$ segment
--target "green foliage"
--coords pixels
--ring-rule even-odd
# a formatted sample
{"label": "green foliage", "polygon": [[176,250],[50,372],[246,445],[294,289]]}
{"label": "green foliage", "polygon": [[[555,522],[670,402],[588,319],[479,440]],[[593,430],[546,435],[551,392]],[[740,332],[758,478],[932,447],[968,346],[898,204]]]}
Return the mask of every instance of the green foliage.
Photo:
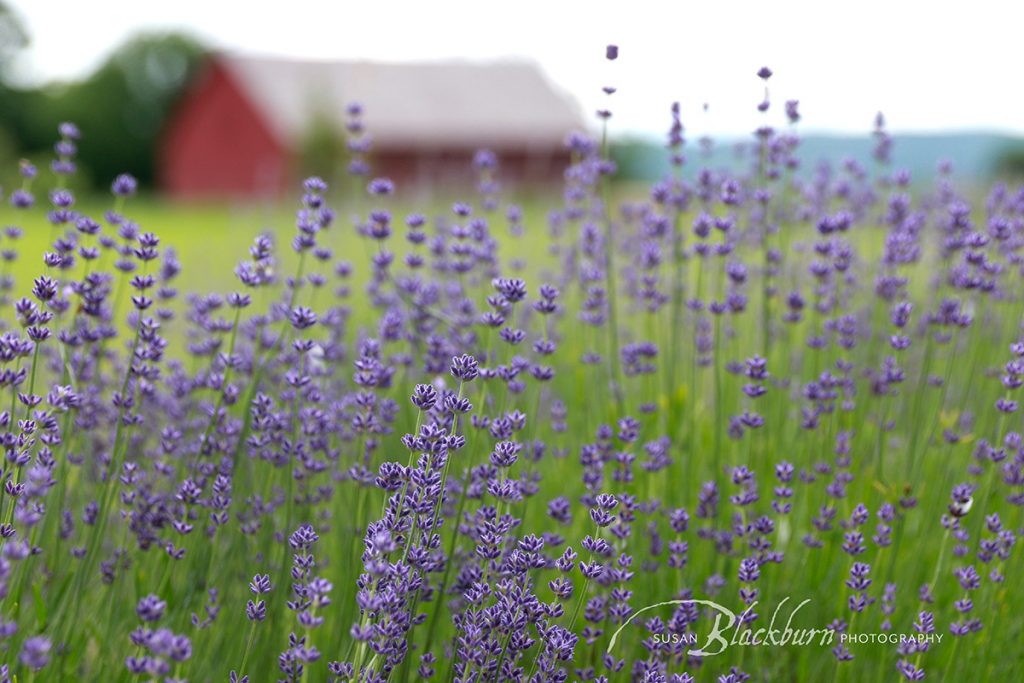
{"label": "green foliage", "polygon": [[996,176],[1001,177],[1020,178],[1024,177],[1024,146],[1019,145],[1011,147],[1008,147],[999,154],[994,165],[994,171]]}
{"label": "green foliage", "polygon": [[642,140],[629,139],[611,143],[610,150],[611,156],[616,165],[616,180],[643,180],[660,175],[661,168],[652,177],[652,156],[658,160],[654,163],[662,164],[669,154],[662,148]]}
{"label": "green foliage", "polygon": [[80,82],[48,85],[40,89],[9,89],[0,100],[0,124],[17,143],[19,155],[37,156],[49,150],[57,137],[57,126],[62,121],[73,121],[86,133],[80,142],[79,165],[97,187],[104,187],[119,173],[128,172],[136,176],[143,185],[151,185],[155,177],[155,151],[160,132],[172,107],[202,61],[205,49],[192,38],[178,34],[146,34],[131,40],[119,49],[92,75]]}
{"label": "green foliage", "polygon": [[306,126],[299,144],[298,161],[302,177],[314,175],[324,178],[330,183],[341,178],[344,172],[347,153],[343,134],[323,109],[315,108],[315,113]]}

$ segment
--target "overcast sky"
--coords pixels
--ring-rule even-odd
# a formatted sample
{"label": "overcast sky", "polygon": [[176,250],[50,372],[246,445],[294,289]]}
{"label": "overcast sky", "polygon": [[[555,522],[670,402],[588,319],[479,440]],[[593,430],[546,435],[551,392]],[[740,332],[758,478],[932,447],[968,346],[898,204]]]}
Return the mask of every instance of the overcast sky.
{"label": "overcast sky", "polygon": [[[33,45],[17,66],[23,81],[83,76],[129,35],[144,29],[187,30],[217,48],[254,53],[310,58],[407,60],[528,58],[539,63],[554,82],[574,95],[588,112],[609,104],[617,130],[658,133],[667,128],[670,102],[679,99],[689,134],[743,134],[763,121],[755,108],[763,92],[754,72],[762,65],[771,66],[772,121],[781,121],[783,99],[800,99],[806,130],[862,133],[869,130],[876,110],[884,111],[893,131],[990,130],[1024,134],[1024,50],[1020,34],[1024,21],[1024,5],[1017,0],[850,0],[843,2],[824,0],[621,0],[617,2],[550,0],[287,0],[8,0],[29,29]],[[604,45],[620,44],[620,59],[612,64],[604,60]],[[619,88],[608,104],[599,89],[606,84]]]}

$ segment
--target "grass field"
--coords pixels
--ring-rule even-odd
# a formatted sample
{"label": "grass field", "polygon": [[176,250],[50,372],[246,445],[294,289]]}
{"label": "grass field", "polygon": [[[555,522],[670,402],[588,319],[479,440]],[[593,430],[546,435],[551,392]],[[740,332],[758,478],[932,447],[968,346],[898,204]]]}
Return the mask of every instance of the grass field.
{"label": "grass field", "polygon": [[[1011,192],[972,212],[944,181],[909,192],[882,169],[816,195],[790,174],[718,178],[711,193],[676,180],[642,191],[609,188],[601,179],[600,152],[581,152],[566,195],[528,198],[520,230],[469,191],[463,208],[378,193],[348,205],[314,189],[291,205],[176,205],[129,199],[124,216],[161,239],[149,253],[143,236],[124,240],[135,273],[158,276],[152,285],[115,273],[103,305],[84,313],[86,265],[46,269],[39,256],[70,226],[50,227],[43,210],[4,209],[4,221],[22,226],[13,293],[36,301],[5,320],[6,476],[3,619],[18,626],[4,641],[6,659],[19,681],[228,680],[233,670],[257,682],[453,680],[830,681],[955,680],[1011,680],[1022,669],[1016,603],[1024,458],[1016,399],[1020,366],[1022,205]],[[775,614],[776,628],[817,629],[816,638],[763,645]],[[174,248],[181,275],[164,282],[158,264]],[[84,200],[75,208],[97,218],[109,207],[104,200]],[[116,255],[107,248],[89,272],[111,271]],[[89,331],[106,320],[119,338],[91,339]],[[414,209],[426,214],[422,229],[403,224]],[[233,272],[240,262],[253,277],[246,287]],[[276,248],[249,248],[266,231]],[[157,329],[145,319],[171,309]],[[162,286],[179,290],[175,299],[155,295]],[[328,227],[322,201],[338,213]]]}

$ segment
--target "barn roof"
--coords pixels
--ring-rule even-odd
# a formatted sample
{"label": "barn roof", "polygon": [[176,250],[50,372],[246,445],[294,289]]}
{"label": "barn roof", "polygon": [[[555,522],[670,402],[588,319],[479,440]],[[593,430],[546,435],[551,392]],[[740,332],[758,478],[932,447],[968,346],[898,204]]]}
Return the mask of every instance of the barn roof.
{"label": "barn roof", "polygon": [[343,126],[346,106],[354,101],[364,105],[364,121],[376,147],[456,147],[485,146],[548,147],[561,144],[566,134],[585,126],[577,103],[554,86],[535,64],[517,61],[472,62],[460,61],[401,63],[306,61],[219,54],[218,58],[284,142],[295,142],[318,116]]}

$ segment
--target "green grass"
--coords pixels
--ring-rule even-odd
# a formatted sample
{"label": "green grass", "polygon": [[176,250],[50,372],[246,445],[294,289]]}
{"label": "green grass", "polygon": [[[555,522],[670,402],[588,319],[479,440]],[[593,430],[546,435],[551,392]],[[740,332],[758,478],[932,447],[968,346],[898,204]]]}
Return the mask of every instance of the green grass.
{"label": "green grass", "polygon": [[[838,550],[844,533],[838,524],[862,501],[873,514],[863,531],[870,540],[878,506],[912,492],[919,505],[895,521],[894,545],[855,558],[872,563],[872,597],[878,598],[886,581],[899,586],[893,632],[909,633],[920,608],[916,589],[937,574],[935,611],[944,642],[922,658],[932,680],[945,680],[952,602],[962,596],[949,569],[964,563],[945,549],[940,521],[953,483],[964,480],[978,438],[998,439],[1017,424],[1001,422],[990,407],[1003,390],[992,373],[1008,358],[1007,344],[1017,338],[1018,304],[976,299],[976,324],[946,345],[928,346],[920,336],[900,360],[907,373],[896,397],[870,399],[870,379],[865,373],[893,353],[882,336],[848,351],[808,351],[803,342],[818,319],[811,311],[799,325],[782,325],[767,357],[772,376],[807,383],[842,358],[855,363],[855,406],[826,415],[817,431],[805,432],[799,425],[801,401],[798,391],[775,386],[754,405],[766,418],[766,425],[737,442],[724,437],[726,418],[752,406],[740,391],[745,379],[720,370],[723,362],[746,358],[762,350],[756,278],[749,287],[750,311],[722,323],[717,335],[718,369],[695,367],[690,313],[684,329],[673,329],[666,311],[651,315],[620,298],[621,342],[651,340],[678,353],[676,375],[645,375],[624,379],[621,414],[609,396],[607,366],[579,363],[584,350],[608,352],[606,334],[576,321],[580,293],[565,292],[566,315],[553,326],[560,343],[555,381],[515,397],[471,384],[468,393],[478,410],[520,409],[529,415],[527,434],[570,452],[566,459],[545,458],[539,465],[541,491],[536,501],[517,505],[512,511],[523,518],[522,532],[559,531],[574,548],[593,527],[577,503],[572,524],[559,528],[546,516],[544,502],[559,494],[575,500],[583,493],[578,460],[580,445],[592,442],[598,426],[630,414],[642,420],[640,444],[666,434],[673,438],[672,467],[652,475],[639,469],[633,482],[604,485],[640,499],[659,498],[663,510],[686,505],[692,512],[700,482],[718,480],[724,511],[733,512],[726,499],[737,490],[722,474],[723,467],[747,464],[756,474],[762,498],[754,509],[765,515],[771,494],[773,464],[785,458],[801,469],[833,460],[837,434],[852,429],[852,482],[844,499],[827,499],[821,485],[794,484],[793,510],[770,537],[788,555],[783,565],[765,565],[760,584],[763,621],[783,598],[812,600],[794,626],[822,628],[838,616],[849,617],[843,584],[853,560]],[[242,624],[246,582],[256,571],[273,573],[272,617],[259,626],[249,668],[254,682],[273,679],[275,659],[295,624],[282,605],[287,591],[287,554],[265,531],[255,538],[240,538],[233,528],[213,545],[187,541],[198,559],[181,569],[156,552],[141,555],[110,594],[105,586],[87,600],[85,671],[98,680],[128,680],[120,665],[136,620],[131,606],[156,586],[172,606],[168,621],[185,630],[191,612],[201,612],[208,584],[221,589],[222,620],[194,638],[195,654],[186,672],[191,681],[222,681],[241,660],[247,635],[226,626]],[[268,229],[277,236],[280,278],[295,271],[289,247],[294,211],[287,206],[177,205],[138,200],[129,204],[126,215],[176,250],[184,268],[177,285],[182,292],[227,293],[240,288],[231,272],[257,234]],[[320,680],[327,660],[344,658],[349,649],[348,629],[359,617],[352,603],[363,525],[382,508],[383,492],[341,485],[330,503],[306,513],[322,532],[315,550],[324,576],[334,583],[334,605],[314,639],[325,655],[310,680]],[[1011,580],[1001,586],[986,584],[973,596],[987,630],[969,638],[948,674],[977,672],[979,680],[1008,680],[1018,665],[1011,654],[1023,631],[1012,609],[1012,586],[1024,555],[1019,547],[1004,569]],[[720,600],[735,605],[739,552],[725,557],[692,533],[704,521],[691,521],[689,564],[679,572],[646,573],[640,566],[650,541],[642,515],[630,538],[616,549],[636,557],[633,609],[668,600],[687,587],[703,598],[703,582],[715,572],[729,580]],[[707,682],[736,664],[761,673],[755,680],[834,681],[838,670],[826,648],[734,649],[707,662],[698,679]],[[548,252],[542,200],[526,204],[526,238],[508,237],[499,216],[492,231],[500,237],[503,275],[515,259],[530,259],[524,274],[532,294],[560,261]],[[351,229],[350,209],[341,204],[335,226],[321,241],[354,266],[351,304],[355,326],[372,330],[375,312],[362,297],[373,249]],[[868,226],[853,234],[860,285],[850,289],[851,308],[888,330],[888,311],[874,300],[870,285],[884,232]],[[937,238],[928,238],[926,259],[908,268],[916,322],[944,296],[962,296],[932,281],[939,265]],[[45,220],[34,211],[18,248],[24,256],[14,267],[18,293],[26,293],[51,235]],[[896,680],[894,647],[859,644],[844,680]],[[403,407],[395,433],[385,436],[373,464],[407,457],[397,438],[415,426],[407,398],[414,382],[433,379],[414,373],[383,393]],[[237,479],[238,496],[285,487],[290,477],[260,461],[246,461]],[[812,236],[810,226],[794,226],[782,237],[787,266],[783,281],[806,284],[808,256],[791,248]],[[974,552],[985,513],[997,508],[1012,529],[1021,525],[1020,509],[980,498],[966,522]],[[823,504],[834,504],[838,515],[819,552],[799,542]],[[717,264],[699,270],[687,261],[683,275],[686,290],[722,291],[725,276]],[[488,435],[474,429],[454,471],[483,462],[491,446]],[[619,636],[616,657],[642,657],[643,626],[638,622]],[[437,637],[414,630],[417,647],[433,636],[435,648],[453,635],[444,607],[434,601],[423,605],[429,617],[442,610]],[[555,433],[540,417],[557,397],[569,407],[568,431]],[[167,330],[174,356],[183,354],[183,319]],[[665,541],[677,538],[660,513],[649,517]],[[943,444],[940,429],[961,425],[959,444]],[[881,620],[875,607],[857,630],[877,632]],[[402,255],[400,210],[396,210],[396,235],[388,245]],[[473,296],[480,307],[490,288],[475,280]],[[948,390],[929,387],[927,376],[943,374]],[[332,445],[349,457],[356,445],[340,439]],[[543,600],[553,600],[544,576],[536,590]],[[105,204],[89,201],[81,209],[99,215]],[[253,303],[255,311],[263,311],[277,292]],[[640,414],[646,402],[659,406],[653,417]],[[590,651],[593,660],[611,633],[606,633]],[[664,282],[672,274],[668,259],[659,269]],[[896,421],[892,433],[878,429],[885,420]],[[458,551],[472,553],[472,543],[462,538]],[[498,361],[506,361],[513,351],[500,347]],[[446,204],[437,201],[436,215],[444,215]],[[21,219],[7,208],[4,221]],[[576,239],[573,226],[561,243]],[[450,520],[441,536],[450,543]],[[318,310],[335,302],[321,298]],[[349,365],[336,370],[347,378]]]}

